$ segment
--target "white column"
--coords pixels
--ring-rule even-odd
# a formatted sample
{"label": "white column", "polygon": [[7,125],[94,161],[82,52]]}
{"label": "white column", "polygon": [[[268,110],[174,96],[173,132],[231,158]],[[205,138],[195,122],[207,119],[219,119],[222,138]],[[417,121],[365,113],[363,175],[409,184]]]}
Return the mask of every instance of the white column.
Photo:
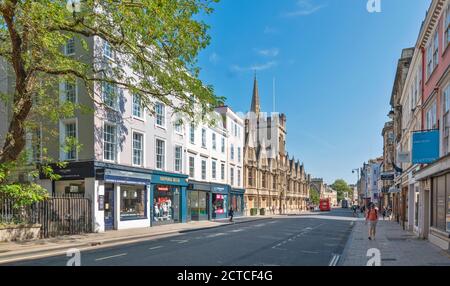
{"label": "white column", "polygon": [[120,227],[120,204],[121,198],[120,185],[118,184],[114,184],[114,198],[115,196],[114,205],[114,229],[118,230]]}
{"label": "white column", "polygon": [[85,196],[91,200],[92,208],[91,207],[92,212],[93,232],[100,233],[105,231],[104,218],[104,211],[100,211],[99,208],[98,199],[100,195],[104,195],[104,184],[102,181],[98,181],[93,178],[85,178]]}

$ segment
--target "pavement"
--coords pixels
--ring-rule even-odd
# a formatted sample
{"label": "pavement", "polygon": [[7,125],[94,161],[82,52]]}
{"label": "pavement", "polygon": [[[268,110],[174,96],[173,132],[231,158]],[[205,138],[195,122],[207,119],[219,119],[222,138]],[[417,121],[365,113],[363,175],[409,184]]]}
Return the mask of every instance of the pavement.
{"label": "pavement", "polygon": [[360,218],[355,224],[340,261],[339,266],[374,266],[374,259],[378,259],[376,266],[450,266],[450,254],[427,241],[419,238],[413,233],[404,231],[400,225],[395,222],[379,220],[377,227],[376,239],[372,241],[368,239],[368,225],[365,224],[364,219]]}
{"label": "pavement", "polygon": [[[236,223],[232,224],[217,222],[222,227],[213,227],[191,228],[197,231],[181,231],[171,234],[163,234],[150,238],[118,244],[109,244],[102,247],[92,247],[80,250],[80,261],[82,266],[327,266],[337,264],[351,232],[353,219],[350,212],[346,210],[334,210],[330,213],[293,215],[251,218],[242,219],[245,223]],[[54,254],[43,257],[24,257],[14,260],[3,260],[4,265],[17,266],[65,266],[69,260],[64,250]],[[66,247],[74,245],[68,243]]]}

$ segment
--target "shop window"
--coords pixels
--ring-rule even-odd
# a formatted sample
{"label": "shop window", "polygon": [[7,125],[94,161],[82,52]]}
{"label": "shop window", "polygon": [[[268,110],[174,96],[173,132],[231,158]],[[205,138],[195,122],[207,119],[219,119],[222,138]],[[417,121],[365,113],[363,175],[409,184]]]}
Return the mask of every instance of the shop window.
{"label": "shop window", "polygon": [[128,186],[121,186],[120,197],[121,197],[120,206],[120,214],[121,220],[136,219],[143,219],[147,218],[145,209],[146,205],[146,191],[144,190],[145,186],[138,186],[134,187]]}
{"label": "shop window", "polygon": [[212,197],[212,199],[213,213],[217,215],[226,214],[227,202],[227,197],[226,195],[218,194],[213,194]]}
{"label": "shop window", "polygon": [[166,223],[170,223],[179,222],[180,218],[178,205],[179,203],[179,199],[180,191],[178,187],[157,185],[155,188],[153,203],[153,220],[156,222]]}

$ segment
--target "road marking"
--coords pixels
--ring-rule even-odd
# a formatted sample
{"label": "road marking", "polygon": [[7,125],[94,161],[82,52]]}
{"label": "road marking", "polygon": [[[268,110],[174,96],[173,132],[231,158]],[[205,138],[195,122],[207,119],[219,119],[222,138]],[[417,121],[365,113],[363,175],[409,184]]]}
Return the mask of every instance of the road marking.
{"label": "road marking", "polygon": [[333,256],[328,266],[336,266],[340,258],[340,256],[336,254],[334,255]]}
{"label": "road marking", "polygon": [[224,233],[216,233],[218,234],[213,234],[206,237],[208,238],[212,238],[227,235]]}
{"label": "road marking", "polygon": [[229,231],[232,233],[234,233],[241,232],[245,229],[238,229],[234,230]]}
{"label": "road marking", "polygon": [[149,248],[149,250],[154,250],[159,249],[165,247],[163,246],[157,246]]}
{"label": "road marking", "polygon": [[123,253],[121,254],[116,255],[100,258],[94,260],[96,261],[100,261],[109,259],[119,257],[128,255],[126,254],[128,253]]}
{"label": "road marking", "polygon": [[189,240],[171,240],[171,242],[176,242],[180,244],[183,244],[189,242]]}
{"label": "road marking", "polygon": [[302,250],[301,252],[303,253],[310,254],[318,254],[321,252],[313,251]]}

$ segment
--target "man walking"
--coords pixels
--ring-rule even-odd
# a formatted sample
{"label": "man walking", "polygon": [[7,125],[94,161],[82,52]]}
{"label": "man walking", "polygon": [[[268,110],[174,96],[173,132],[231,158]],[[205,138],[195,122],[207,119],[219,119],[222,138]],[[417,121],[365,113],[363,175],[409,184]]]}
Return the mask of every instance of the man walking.
{"label": "man walking", "polygon": [[370,223],[369,224],[369,235],[368,239],[371,240],[375,240],[376,230],[376,228],[378,220],[378,210],[376,209],[374,204],[373,203],[369,205],[368,211],[366,217],[366,222]]}
{"label": "man walking", "polygon": [[229,214],[230,220],[228,221],[233,222],[234,212],[233,208],[231,207],[230,206]]}

